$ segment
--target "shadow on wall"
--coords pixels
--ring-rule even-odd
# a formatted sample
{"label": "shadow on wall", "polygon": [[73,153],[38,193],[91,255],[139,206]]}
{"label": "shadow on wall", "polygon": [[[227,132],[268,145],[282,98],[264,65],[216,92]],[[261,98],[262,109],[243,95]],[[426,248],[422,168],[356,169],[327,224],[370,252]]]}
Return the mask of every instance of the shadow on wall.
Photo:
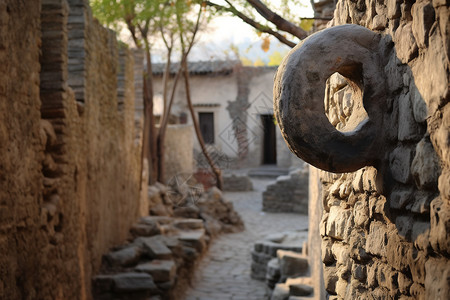
{"label": "shadow on wall", "polygon": [[[397,25],[393,34],[379,35],[358,25],[347,25],[330,28],[308,38],[293,50],[280,67],[275,84],[275,105],[278,122],[286,140],[297,155],[313,165],[339,174],[321,172],[323,212],[320,228],[322,245],[309,245],[310,249],[322,247],[324,286],[328,294],[344,298],[363,299],[372,295],[379,297],[402,295],[429,299],[446,298],[449,294],[448,284],[450,244],[447,227],[450,221],[447,190],[450,183],[441,168],[449,165],[447,154],[448,146],[444,115],[448,113],[448,65],[440,32],[422,19],[423,29],[417,33],[410,23]],[[335,72],[342,74],[353,89],[361,89],[360,98],[357,94],[349,95],[341,80],[331,79],[326,90],[325,81]],[[344,130],[352,115],[352,110],[363,113],[362,104],[370,119],[357,118],[353,125],[354,131]],[[328,119],[324,114],[324,102],[325,90],[328,95],[325,104]],[[333,125],[343,130],[338,132]],[[295,118],[301,112],[302,118]],[[340,107],[336,103],[346,104]]]}

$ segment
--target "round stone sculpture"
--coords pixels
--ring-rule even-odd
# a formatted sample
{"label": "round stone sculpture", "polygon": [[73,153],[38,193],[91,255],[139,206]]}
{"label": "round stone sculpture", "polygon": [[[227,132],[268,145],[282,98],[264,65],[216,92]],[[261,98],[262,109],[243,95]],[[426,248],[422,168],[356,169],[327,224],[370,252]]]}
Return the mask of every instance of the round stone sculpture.
{"label": "round stone sculpture", "polygon": [[[339,173],[355,171],[367,165],[376,166],[382,155],[381,143],[382,135],[382,111],[385,106],[385,80],[380,55],[380,35],[358,25],[343,25],[326,29],[312,35],[293,48],[283,61],[277,72],[274,85],[274,111],[282,134],[290,149],[300,158],[318,168],[331,172]],[[344,76],[353,90],[353,97],[362,102],[368,115],[355,114],[350,117],[347,130],[339,131],[330,123],[324,112],[324,101],[326,82],[329,77],[336,72]]]}

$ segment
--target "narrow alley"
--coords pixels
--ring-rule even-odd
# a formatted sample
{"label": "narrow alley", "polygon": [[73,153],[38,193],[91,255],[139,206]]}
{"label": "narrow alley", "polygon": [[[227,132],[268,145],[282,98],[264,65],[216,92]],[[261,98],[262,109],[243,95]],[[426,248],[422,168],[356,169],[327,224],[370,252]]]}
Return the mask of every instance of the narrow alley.
{"label": "narrow alley", "polygon": [[245,231],[238,233],[222,235],[213,241],[208,252],[201,262],[194,276],[192,287],[187,293],[186,300],[223,300],[227,299],[240,300],[263,300],[267,289],[265,283],[251,278],[251,253],[254,243],[271,234],[295,230],[306,230],[308,225],[308,217],[304,215],[287,213],[268,213],[262,212],[262,193],[272,180],[268,179],[253,179],[254,190],[249,192],[225,192],[224,197],[233,203],[235,209],[241,216],[245,224]]}

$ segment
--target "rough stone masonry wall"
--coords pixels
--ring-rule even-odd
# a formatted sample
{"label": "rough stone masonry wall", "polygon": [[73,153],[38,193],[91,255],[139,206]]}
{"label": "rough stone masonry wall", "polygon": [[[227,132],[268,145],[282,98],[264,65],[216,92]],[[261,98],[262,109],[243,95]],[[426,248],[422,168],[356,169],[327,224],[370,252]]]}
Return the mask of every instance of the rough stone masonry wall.
{"label": "rough stone masonry wall", "polygon": [[[322,238],[322,259],[324,263],[324,280],[326,289],[333,299],[450,299],[450,110],[449,97],[450,13],[449,2],[445,0],[423,1],[394,0],[376,1],[359,1],[341,0],[337,4],[332,25],[350,23],[362,25],[383,35],[382,41],[387,45],[385,73],[389,90],[388,111],[383,120],[386,133],[384,161],[378,169],[366,167],[354,173],[336,174],[321,172],[324,211],[320,231]],[[344,122],[355,105],[339,79],[331,81],[327,89],[329,96],[325,103],[329,118],[337,128]]]}
{"label": "rough stone masonry wall", "polygon": [[[0,79],[0,299],[91,299],[90,288],[92,274],[99,270],[101,256],[113,245],[118,244],[126,238],[129,227],[139,215],[140,160],[139,143],[135,144],[133,94],[133,60],[128,50],[121,51],[119,66],[119,51],[114,34],[101,27],[90,15],[87,1],[65,0],[19,1],[8,0],[0,2],[0,62],[2,66]],[[118,96],[118,85],[126,92]]]}

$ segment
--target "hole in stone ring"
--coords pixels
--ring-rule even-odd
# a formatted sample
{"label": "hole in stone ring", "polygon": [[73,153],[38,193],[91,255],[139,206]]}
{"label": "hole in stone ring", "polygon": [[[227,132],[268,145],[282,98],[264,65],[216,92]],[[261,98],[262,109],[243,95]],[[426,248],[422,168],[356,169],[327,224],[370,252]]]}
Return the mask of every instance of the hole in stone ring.
{"label": "hole in stone ring", "polygon": [[361,123],[365,123],[369,118],[363,104],[363,87],[362,82],[358,82],[349,79],[336,72],[331,75],[327,80],[326,85],[324,101],[325,114],[332,125],[341,132],[351,132],[357,129]]}

